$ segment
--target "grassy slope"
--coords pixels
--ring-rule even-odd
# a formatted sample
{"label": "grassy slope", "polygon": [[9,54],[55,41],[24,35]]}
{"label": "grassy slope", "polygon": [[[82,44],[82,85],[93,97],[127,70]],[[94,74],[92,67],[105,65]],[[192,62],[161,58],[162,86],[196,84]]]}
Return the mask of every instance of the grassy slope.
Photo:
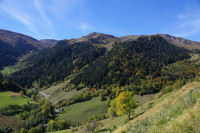
{"label": "grassy slope", "polygon": [[[137,108],[134,113],[135,115],[133,120],[127,122],[127,116],[122,116],[111,119],[111,118],[99,121],[99,122],[103,124],[101,128],[98,133],[104,133],[112,131],[115,133],[121,133],[121,131],[125,131],[129,133],[161,133],[159,132],[168,133],[178,133],[191,132],[196,133],[200,132],[200,126],[199,128],[200,122],[200,82],[195,81],[184,86],[180,90],[175,90],[164,95],[160,95],[161,93],[155,95],[154,99],[150,101],[145,103]],[[55,132],[58,133],[69,133],[73,132],[78,133],[82,133],[84,128],[84,124],[83,127],[81,127]],[[79,119],[82,117],[78,117],[75,119]],[[77,105],[81,108],[81,106]],[[85,115],[84,113],[81,115]]]}
{"label": "grassy slope", "polygon": [[3,107],[5,107],[9,105],[16,105],[14,104],[21,105],[26,104],[29,100],[30,99],[20,97],[19,94],[11,92],[0,92],[0,108]]}
{"label": "grassy slope", "polygon": [[[118,127],[124,125],[127,121],[127,116],[125,115],[117,117],[113,118],[110,118],[99,121],[102,125],[102,127],[100,128],[98,133],[110,132],[110,131],[114,130]],[[139,115],[140,114],[144,112],[146,110],[150,108],[149,105],[150,107],[151,102],[149,102],[152,98],[154,95],[153,93],[152,95],[148,95],[140,96],[136,95],[135,100],[139,102],[141,104],[146,104],[142,106],[141,107],[136,109],[135,114]],[[77,104],[76,103],[76,107],[80,108],[84,107],[83,109],[77,110],[76,108],[76,113],[72,111],[73,107],[72,109],[70,105],[71,111],[71,113],[74,115],[78,114],[85,115],[86,113],[82,111],[84,110],[88,107],[84,106],[89,103],[91,103],[91,101],[87,101],[89,102],[84,102]],[[83,133],[84,131],[85,125],[84,125],[80,127],[76,127],[71,129],[54,132],[57,133],[72,133],[70,132],[79,133]],[[67,119],[68,118],[74,119],[72,118],[74,117],[69,115],[71,114],[66,114],[69,116],[64,115],[60,115],[63,117]],[[82,119],[81,115],[80,117],[77,117],[77,121],[76,122],[80,119]],[[102,104],[101,102],[95,102],[97,105],[98,103]],[[95,100],[98,101],[97,97],[96,99],[94,99],[93,104]],[[93,111],[91,110],[90,110],[92,114]],[[95,110],[94,111],[95,112],[99,109]],[[59,119],[62,119],[60,116]]]}
{"label": "grassy slope", "polygon": [[69,91],[66,91],[62,88],[66,88],[65,87],[67,84],[67,80],[66,82],[60,83],[56,85],[54,85],[48,88],[44,91],[48,96],[49,94],[49,99],[48,99],[51,103],[55,105],[55,104],[59,103],[59,101],[63,100],[67,100],[80,94],[83,90],[83,89],[78,91],[74,89]]}
{"label": "grassy slope", "polygon": [[83,122],[87,121],[90,116],[95,115],[104,114],[106,113],[106,109],[105,102],[103,101],[101,101],[97,98],[93,98],[92,100],[88,101],[75,104],[72,105],[66,108],[65,107],[64,113],[63,113],[57,117],[59,118],[57,119],[70,120],[73,122]]}
{"label": "grassy slope", "polygon": [[116,133],[120,133],[121,131],[125,131],[129,133],[133,133],[131,132],[138,133],[157,133],[164,132],[162,133],[193,132],[200,132],[200,118],[199,120],[200,112],[200,83],[198,82],[194,82],[186,85],[179,90],[166,94],[159,98],[159,97],[153,101],[153,107],[145,112],[145,113],[137,117],[123,126],[119,127],[118,128],[118,129],[113,132]]}
{"label": "grassy slope", "polygon": [[[123,125],[127,120],[127,116],[123,115],[123,116],[112,118],[114,119],[110,118],[99,121],[102,125],[101,129],[98,129],[100,130],[96,133],[101,133],[108,132],[108,133],[113,129],[114,129],[119,126]],[[76,133],[84,133],[85,124],[84,126],[83,124],[83,126],[75,128],[64,130],[52,132],[55,133],[73,133],[71,132]]]}

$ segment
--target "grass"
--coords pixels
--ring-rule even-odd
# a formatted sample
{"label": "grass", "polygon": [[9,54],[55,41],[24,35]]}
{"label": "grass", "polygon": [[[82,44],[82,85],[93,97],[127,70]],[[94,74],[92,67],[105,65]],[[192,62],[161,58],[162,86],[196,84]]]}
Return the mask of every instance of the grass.
{"label": "grass", "polygon": [[60,84],[56,86],[52,86],[44,91],[44,92],[50,96],[48,100],[54,105],[58,103],[60,102],[58,101],[66,100],[71,99],[69,98],[75,97],[75,96],[80,94],[80,93],[84,91],[82,90],[78,90],[80,91],[74,90],[76,89],[66,92],[62,89],[62,84]]}
{"label": "grass", "polygon": [[[187,132],[194,133],[199,133],[200,131],[200,82],[194,81],[196,82],[189,83],[177,90],[175,90],[166,94],[159,93],[154,96],[149,96],[145,99],[150,100],[142,103],[135,111],[133,116],[135,118],[131,121],[127,121],[127,116],[125,115],[112,119],[110,118],[99,121],[103,125],[100,130],[95,133],[110,133],[108,132],[120,133],[123,131],[127,133],[183,133]],[[70,106],[68,111],[66,110],[67,115],[64,115],[63,118],[68,118],[73,119],[75,118],[77,122],[79,119],[83,119],[83,115],[87,115],[85,110],[89,103],[90,102],[98,101],[98,99],[93,99],[92,101],[76,104],[76,107],[72,105]],[[72,133],[70,132],[78,133],[82,133],[85,125],[82,125],[81,127],[55,132],[58,133]],[[137,99],[141,99],[138,96]],[[76,116],[70,116],[74,114]],[[81,116],[80,114],[81,111]]]}
{"label": "grass", "polygon": [[[105,105],[101,103],[105,103],[103,102],[101,102],[97,99],[99,98],[96,98],[92,100],[91,101],[79,103],[74,105],[74,106],[72,105],[65,109],[65,112],[58,117],[58,119],[64,119],[68,120],[71,119],[73,123],[74,122],[80,122],[79,120],[82,119],[81,122],[83,121],[86,121],[89,116],[93,114],[99,115],[100,114],[105,114],[106,110]],[[128,119],[126,115],[124,115],[117,117],[113,118],[109,118],[102,120],[98,121],[102,124],[102,126],[98,131],[98,133],[102,133],[109,132],[114,130],[118,127],[121,126],[127,122],[128,122],[127,119]],[[151,100],[154,95],[146,95],[142,96],[136,95],[135,98],[136,101],[138,101],[140,105],[143,105],[142,108],[138,108],[135,113],[137,114],[141,114],[142,113],[148,109],[151,108],[151,102],[147,102]],[[84,132],[85,125],[82,126],[66,130],[58,131],[54,133],[72,133],[70,132],[76,133],[80,133]],[[101,108],[102,104],[104,109]],[[76,120],[73,118],[76,117]],[[76,129],[78,130],[75,130]]]}
{"label": "grass", "polygon": [[52,132],[50,133],[83,133],[83,130],[81,129],[79,128],[81,127],[77,128],[76,128],[64,130]]}
{"label": "grass", "polygon": [[[181,88],[170,92],[166,94],[159,93],[154,96],[147,96],[145,102],[141,102],[140,106],[136,109],[133,115],[134,119],[130,121],[127,121],[127,117],[126,115],[114,118],[114,119],[109,118],[99,121],[103,125],[100,130],[95,133],[110,133],[108,132],[120,133],[123,131],[127,133],[183,133],[187,132],[194,133],[199,133],[200,131],[200,82],[194,81],[196,82],[189,83],[185,85]],[[84,115],[88,115],[87,111],[92,112],[95,110],[91,109],[86,109],[90,104],[90,102],[98,101],[97,97],[91,101],[81,103],[74,105],[69,106],[69,110],[66,109],[64,115],[59,116],[60,119],[65,118],[76,119],[76,122],[81,119],[87,120]],[[82,125],[81,127],[55,132],[58,133],[72,133],[70,132],[78,133],[82,133],[85,125]],[[139,96],[135,99],[141,99]],[[79,130],[71,131],[75,129]],[[94,108],[97,110],[99,108]],[[97,105],[97,103],[94,104]]]}
{"label": "grass", "polygon": [[179,117],[178,118],[171,121],[169,123],[163,130],[162,132],[165,133],[173,133],[180,132],[185,133],[183,132],[188,133],[190,132],[195,133],[199,133],[200,131],[200,101],[198,101],[193,108],[187,110],[183,112],[183,114]]}
{"label": "grass", "polygon": [[127,117],[126,115],[123,115],[118,117],[105,119],[100,121],[102,124],[101,130],[97,133],[101,133],[108,132],[114,130],[118,127],[121,126],[126,123],[128,118]]}
{"label": "grass", "polygon": [[11,128],[16,130],[20,130],[21,127],[23,127],[23,122],[18,118],[14,116],[0,116],[0,125]]}
{"label": "grass", "polygon": [[29,100],[29,99],[21,97],[20,97],[18,93],[8,92],[0,92],[0,108],[5,107],[7,107],[9,105],[22,105],[26,104]]}
{"label": "grass", "polygon": [[82,122],[86,122],[90,116],[94,115],[98,115],[100,114],[102,115],[106,113],[106,109],[105,102],[103,101],[101,101],[97,98],[93,98],[92,100],[71,105],[67,107],[64,109],[64,113],[60,114],[57,119],[66,120],[71,120],[73,122],[78,122],[78,123]]}
{"label": "grass", "polygon": [[131,132],[138,133],[176,133],[191,132],[193,133],[200,132],[200,118],[199,120],[200,114],[200,83],[198,82],[194,82],[186,85],[179,90],[174,91],[157,98],[153,102],[152,108],[149,109],[145,112],[123,126],[119,127],[115,132],[116,133],[120,133],[121,131],[125,131],[128,133],[133,133]]}
{"label": "grass", "polygon": [[4,67],[2,71],[1,69],[1,73],[4,75],[9,75],[16,71],[16,68],[13,66],[6,66],[8,67]]}
{"label": "grass", "polygon": [[[100,128],[98,132],[95,133],[111,133],[109,132],[115,129],[119,126],[123,125],[126,121],[127,120],[127,116],[125,115],[117,117],[116,117],[112,119],[113,118],[110,118],[99,121],[102,125],[101,130]],[[58,131],[52,132],[55,133],[83,133],[84,131],[85,125],[83,125],[83,126],[70,129]]]}

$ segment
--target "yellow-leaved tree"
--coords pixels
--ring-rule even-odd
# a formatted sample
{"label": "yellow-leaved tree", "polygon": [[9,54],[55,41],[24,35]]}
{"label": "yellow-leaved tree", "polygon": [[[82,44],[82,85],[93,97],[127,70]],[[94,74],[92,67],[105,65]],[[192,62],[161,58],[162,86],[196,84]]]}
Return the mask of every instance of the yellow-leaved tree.
{"label": "yellow-leaved tree", "polygon": [[130,115],[138,105],[135,101],[134,98],[135,95],[134,92],[130,91],[125,91],[123,92],[122,92],[118,95],[114,101],[115,105],[115,111],[117,115],[121,115],[125,113],[128,115],[128,119],[130,119]]}

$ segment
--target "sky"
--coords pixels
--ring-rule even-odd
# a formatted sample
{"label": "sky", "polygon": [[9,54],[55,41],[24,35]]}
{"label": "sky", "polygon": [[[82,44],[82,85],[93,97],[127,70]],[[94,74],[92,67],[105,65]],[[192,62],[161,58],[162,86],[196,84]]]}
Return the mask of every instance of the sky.
{"label": "sky", "polygon": [[200,41],[200,0],[0,0],[0,29],[4,29],[13,31],[28,35],[37,39],[55,39],[59,40],[63,39],[78,38],[93,32],[97,32],[111,34],[115,36],[136,35],[148,35],[160,33],[168,34],[196,41]]}

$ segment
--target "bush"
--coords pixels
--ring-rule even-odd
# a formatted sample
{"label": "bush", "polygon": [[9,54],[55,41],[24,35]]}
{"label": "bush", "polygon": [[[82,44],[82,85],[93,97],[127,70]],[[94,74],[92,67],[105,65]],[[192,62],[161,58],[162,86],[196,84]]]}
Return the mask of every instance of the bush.
{"label": "bush", "polygon": [[68,128],[66,126],[66,122],[63,120],[59,120],[61,121],[57,121],[56,124],[57,130],[62,130]]}
{"label": "bush", "polygon": [[55,131],[56,124],[54,120],[50,120],[47,125],[47,131],[51,132]]}
{"label": "bush", "polygon": [[163,94],[165,94],[172,91],[173,90],[172,86],[173,87],[172,85],[169,85],[165,87],[162,89]]}
{"label": "bush", "polygon": [[21,128],[20,133],[27,133],[27,130],[25,128]]}
{"label": "bush", "polygon": [[99,94],[99,99],[100,101],[104,101],[105,99],[106,98],[102,95],[104,94]]}
{"label": "bush", "polygon": [[186,79],[181,79],[183,80],[180,79],[178,80],[174,83],[175,84],[169,85],[167,86],[162,89],[163,94],[165,94],[172,91],[173,90],[179,89],[186,83],[185,80]]}
{"label": "bush", "polygon": [[8,133],[12,132],[12,129],[11,128],[0,125],[0,133]]}

